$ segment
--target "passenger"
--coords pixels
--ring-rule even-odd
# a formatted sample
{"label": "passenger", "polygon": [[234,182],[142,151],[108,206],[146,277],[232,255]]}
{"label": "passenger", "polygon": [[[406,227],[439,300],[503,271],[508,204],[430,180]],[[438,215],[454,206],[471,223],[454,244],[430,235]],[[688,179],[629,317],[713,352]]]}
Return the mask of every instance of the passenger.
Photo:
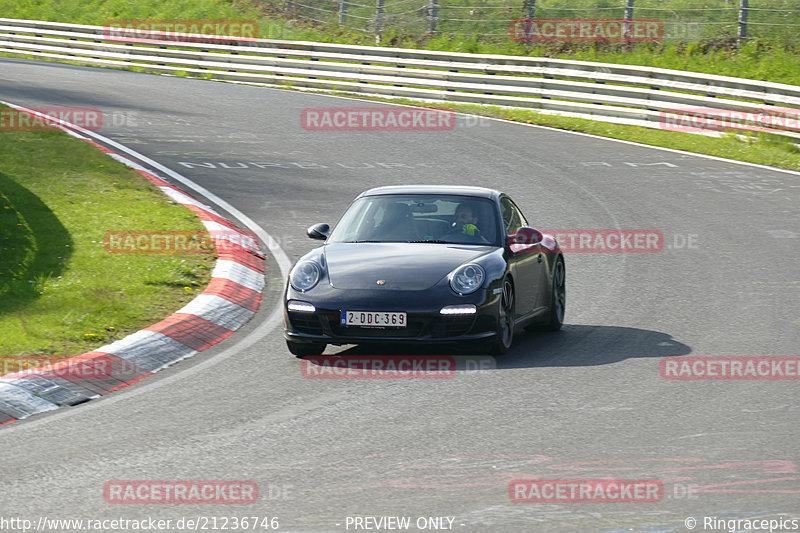
{"label": "passenger", "polygon": [[406,241],[412,239],[414,231],[411,211],[409,205],[402,203],[392,203],[387,206],[382,220],[376,229],[376,240],[397,241]]}

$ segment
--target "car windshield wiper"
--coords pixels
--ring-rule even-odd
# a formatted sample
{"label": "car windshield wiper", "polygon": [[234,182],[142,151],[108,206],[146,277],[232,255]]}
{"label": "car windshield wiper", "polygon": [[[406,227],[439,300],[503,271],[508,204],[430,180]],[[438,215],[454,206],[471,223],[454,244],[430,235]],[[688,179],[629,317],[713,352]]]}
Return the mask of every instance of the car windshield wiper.
{"label": "car windshield wiper", "polygon": [[435,243],[456,244],[460,244],[455,242],[436,239],[428,239],[424,240],[418,240],[408,241],[406,242],[415,243]]}

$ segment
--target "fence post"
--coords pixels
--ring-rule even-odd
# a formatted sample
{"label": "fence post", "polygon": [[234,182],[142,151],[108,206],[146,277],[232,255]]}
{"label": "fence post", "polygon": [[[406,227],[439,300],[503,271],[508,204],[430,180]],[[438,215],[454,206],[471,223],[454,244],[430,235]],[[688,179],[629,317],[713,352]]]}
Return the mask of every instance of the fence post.
{"label": "fence post", "polygon": [[738,26],[737,43],[737,47],[741,45],[747,38],[747,20],[748,16],[749,0],[740,0],[740,6],[738,16]]}
{"label": "fence post", "polygon": [[375,30],[376,40],[376,44],[380,43],[381,36],[383,23],[384,7],[384,0],[377,0],[376,17]]}
{"label": "fence post", "polygon": [[345,25],[346,21],[347,9],[348,5],[347,0],[340,0],[339,19],[339,25]]}
{"label": "fence post", "polygon": [[526,0],[526,4],[527,16],[528,19],[533,19],[534,15],[535,7],[535,0]]}
{"label": "fence post", "polygon": [[624,15],[624,40],[626,43],[630,42],[631,34],[631,27],[633,18],[634,6],[634,0],[626,0]]}
{"label": "fence post", "polygon": [[428,7],[428,33],[432,34],[436,33],[437,20],[439,7],[438,0],[429,0]]}

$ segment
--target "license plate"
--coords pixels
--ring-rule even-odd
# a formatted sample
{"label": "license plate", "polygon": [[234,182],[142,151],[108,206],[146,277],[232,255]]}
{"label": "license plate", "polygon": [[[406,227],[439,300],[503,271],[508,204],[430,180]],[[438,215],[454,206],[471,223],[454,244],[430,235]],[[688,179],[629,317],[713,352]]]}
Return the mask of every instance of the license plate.
{"label": "license plate", "polygon": [[374,312],[352,311],[341,311],[341,325],[354,326],[394,327],[407,327],[407,314],[403,312]]}

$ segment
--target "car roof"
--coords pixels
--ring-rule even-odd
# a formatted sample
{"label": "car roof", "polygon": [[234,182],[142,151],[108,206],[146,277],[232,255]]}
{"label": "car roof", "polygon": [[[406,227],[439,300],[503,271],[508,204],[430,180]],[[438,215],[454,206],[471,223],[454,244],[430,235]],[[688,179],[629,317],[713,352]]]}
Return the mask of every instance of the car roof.
{"label": "car roof", "polygon": [[450,185],[398,185],[396,186],[386,186],[370,189],[361,193],[358,197],[369,196],[389,195],[402,194],[446,194],[477,197],[488,198],[496,198],[500,196],[501,192],[496,190],[482,187]]}

